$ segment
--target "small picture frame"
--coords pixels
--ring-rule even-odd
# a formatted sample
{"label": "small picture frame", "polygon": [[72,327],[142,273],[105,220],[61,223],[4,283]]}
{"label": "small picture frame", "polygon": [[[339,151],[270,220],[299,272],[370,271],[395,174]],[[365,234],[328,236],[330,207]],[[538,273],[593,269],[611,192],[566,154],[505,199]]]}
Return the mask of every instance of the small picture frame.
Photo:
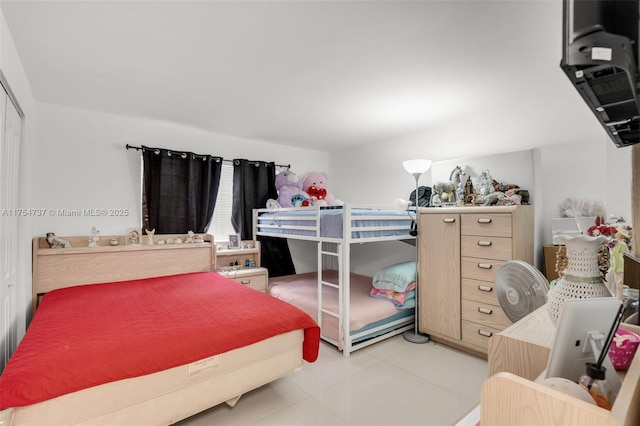
{"label": "small picture frame", "polygon": [[229,248],[231,249],[240,247],[240,242],[239,235],[237,234],[229,234]]}
{"label": "small picture frame", "polygon": [[128,228],[125,237],[125,244],[128,245],[140,245],[141,243],[141,233],[140,229],[134,228]]}

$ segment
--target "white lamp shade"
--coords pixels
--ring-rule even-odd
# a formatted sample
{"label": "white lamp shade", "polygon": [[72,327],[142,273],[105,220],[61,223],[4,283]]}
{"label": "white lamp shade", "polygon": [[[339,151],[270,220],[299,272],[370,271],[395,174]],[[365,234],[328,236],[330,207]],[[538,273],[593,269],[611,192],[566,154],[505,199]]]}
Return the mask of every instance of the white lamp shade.
{"label": "white lamp shade", "polygon": [[430,167],[432,163],[432,160],[422,159],[410,159],[412,160],[407,160],[403,162],[403,167],[408,173],[413,175],[425,173]]}

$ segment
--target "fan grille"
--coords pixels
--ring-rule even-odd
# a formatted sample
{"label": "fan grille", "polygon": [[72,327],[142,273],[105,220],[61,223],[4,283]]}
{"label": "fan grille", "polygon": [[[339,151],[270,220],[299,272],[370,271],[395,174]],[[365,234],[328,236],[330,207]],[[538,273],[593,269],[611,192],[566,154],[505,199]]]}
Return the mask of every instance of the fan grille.
{"label": "fan grille", "polygon": [[525,262],[518,260],[512,260],[504,263],[496,275],[496,294],[499,302],[504,312],[511,321],[515,322],[532,312],[546,303],[549,283],[545,276],[539,270]]}

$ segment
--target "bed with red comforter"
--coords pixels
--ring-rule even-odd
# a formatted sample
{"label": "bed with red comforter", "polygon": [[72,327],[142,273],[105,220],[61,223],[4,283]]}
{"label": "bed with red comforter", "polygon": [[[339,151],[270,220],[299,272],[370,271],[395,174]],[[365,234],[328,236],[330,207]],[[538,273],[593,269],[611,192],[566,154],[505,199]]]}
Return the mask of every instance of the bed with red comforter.
{"label": "bed with red comforter", "polygon": [[[293,306],[251,289],[212,272],[193,273],[104,284],[85,285],[60,289],[47,293],[43,298],[28,330],[0,377],[0,410],[10,409],[18,425],[20,407],[35,407],[44,404],[44,411],[61,407],[78,411],[83,392],[90,389],[104,389],[109,395],[121,393],[117,386],[121,383],[139,393],[147,386],[151,396],[132,396],[127,401],[139,399],[147,410],[164,403],[162,398],[152,394],[166,392],[156,390],[163,374],[173,371],[182,382],[172,386],[177,389],[198,382],[215,381],[197,391],[216,393],[215,375],[222,377],[226,367],[231,371],[240,368],[234,364],[253,357],[270,340],[296,331],[302,338],[302,343],[291,351],[311,363],[318,357],[320,329],[311,317]],[[249,383],[243,389],[223,390],[219,399],[207,402],[208,406],[185,409],[185,413],[173,414],[161,421],[173,422],[230,398],[229,392],[239,395],[253,385]],[[105,416],[110,411],[117,411],[118,407],[105,407],[92,414],[82,414],[72,421],[113,421],[116,417]],[[156,384],[144,383],[131,387],[132,379],[154,378]],[[247,363],[249,369],[255,368],[249,364],[271,358],[270,349],[266,349],[265,356]],[[227,378],[220,386],[227,387],[241,379]],[[127,405],[125,396],[111,405]],[[68,405],[56,406],[55,400],[63,401]],[[255,370],[247,370],[247,374],[255,375]],[[265,364],[259,370],[272,368]],[[261,381],[274,380],[268,377]]]}

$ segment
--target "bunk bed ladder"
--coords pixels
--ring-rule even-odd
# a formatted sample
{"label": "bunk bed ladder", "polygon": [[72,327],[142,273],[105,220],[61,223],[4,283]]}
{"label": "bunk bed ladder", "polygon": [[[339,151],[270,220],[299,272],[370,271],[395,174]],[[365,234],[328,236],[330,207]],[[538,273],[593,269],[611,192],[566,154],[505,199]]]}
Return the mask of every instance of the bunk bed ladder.
{"label": "bunk bed ladder", "polygon": [[[322,319],[322,313],[326,314],[338,319],[340,330],[343,326],[343,316],[345,311],[344,306],[344,297],[342,289],[343,277],[342,252],[342,243],[331,243],[319,241],[318,254],[317,260],[318,264],[318,323],[321,329],[323,328]],[[338,308],[337,312],[327,309],[323,307],[322,291],[325,286],[336,288],[338,291]],[[324,261],[325,257],[337,259],[338,277],[338,284],[325,280],[323,274],[325,267]],[[337,347],[340,342],[334,342]],[[345,337],[345,344],[347,339]]]}

